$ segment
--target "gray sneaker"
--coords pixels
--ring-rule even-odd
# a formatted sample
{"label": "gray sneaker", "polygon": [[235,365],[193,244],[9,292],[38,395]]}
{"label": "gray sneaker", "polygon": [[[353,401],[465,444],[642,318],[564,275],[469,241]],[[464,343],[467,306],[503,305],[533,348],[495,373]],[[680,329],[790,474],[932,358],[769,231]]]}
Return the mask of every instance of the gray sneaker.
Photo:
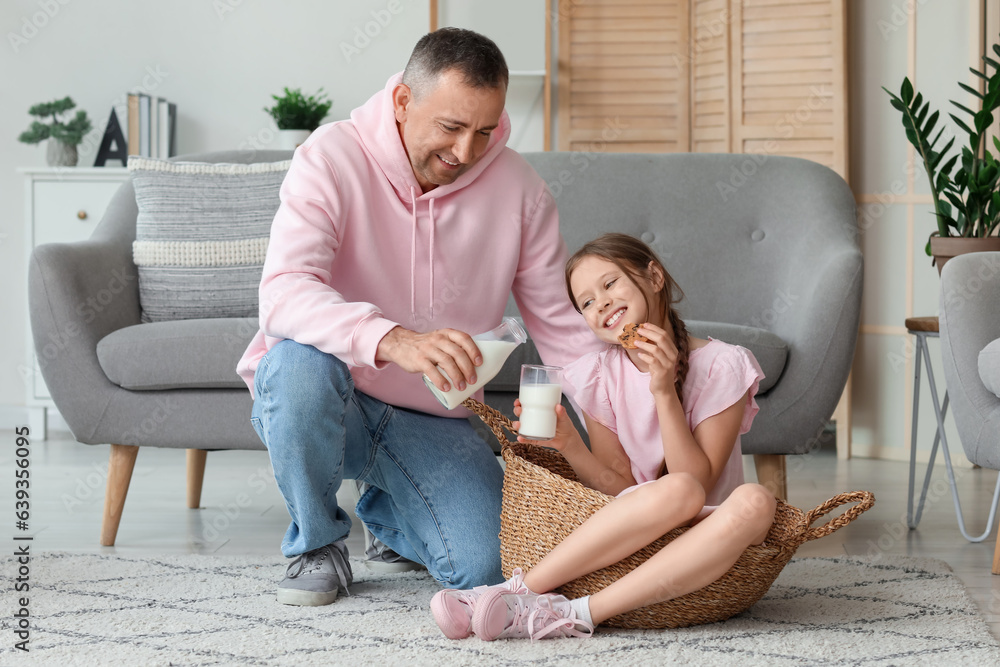
{"label": "gray sneaker", "polygon": [[285,577],[278,586],[277,601],[282,604],[305,606],[319,606],[329,604],[335,601],[339,593],[349,595],[348,588],[353,580],[346,543],[342,540],[305,553],[295,558],[287,568]]}
{"label": "gray sneaker", "polygon": [[375,537],[363,524],[366,546],[364,565],[371,571],[378,573],[396,573],[424,569],[423,565],[401,556]]}
{"label": "gray sneaker", "polygon": [[[377,573],[396,573],[424,569],[423,565],[401,556],[375,537],[363,522],[361,522],[365,543],[365,565],[368,570]],[[367,483],[354,479],[355,503],[366,492],[369,486]]]}

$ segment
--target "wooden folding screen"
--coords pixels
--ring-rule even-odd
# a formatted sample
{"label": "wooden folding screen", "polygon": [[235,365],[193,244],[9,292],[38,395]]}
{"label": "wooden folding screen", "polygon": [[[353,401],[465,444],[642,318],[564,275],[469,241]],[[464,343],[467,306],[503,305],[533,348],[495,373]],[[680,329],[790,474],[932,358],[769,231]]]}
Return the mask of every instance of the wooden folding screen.
{"label": "wooden folding screen", "polygon": [[[725,152],[795,156],[820,162],[848,179],[847,126],[846,0],[558,0],[558,150],[637,152]],[[850,379],[835,412],[838,457],[850,458]],[[783,457],[759,457],[758,467],[783,466]]]}
{"label": "wooden folding screen", "polygon": [[647,152],[742,152],[801,156],[827,165],[847,177],[845,0],[563,0],[558,3],[559,36],[558,67],[559,149]]}
{"label": "wooden folding screen", "polygon": [[689,31],[688,0],[559,0],[558,91],[558,144],[560,150],[592,150],[595,145],[606,146],[608,151],[667,152],[687,151],[690,144],[689,134],[690,86],[687,80],[687,64],[681,55],[687,52]]}

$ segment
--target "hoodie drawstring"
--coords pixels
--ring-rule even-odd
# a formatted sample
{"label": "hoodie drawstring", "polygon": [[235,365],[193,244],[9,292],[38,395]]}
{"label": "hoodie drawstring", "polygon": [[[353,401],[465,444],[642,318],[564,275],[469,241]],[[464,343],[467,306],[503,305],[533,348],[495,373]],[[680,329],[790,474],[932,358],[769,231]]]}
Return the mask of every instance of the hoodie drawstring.
{"label": "hoodie drawstring", "polygon": [[411,316],[414,321],[416,320],[415,287],[415,268],[416,246],[417,223],[415,187],[410,186],[410,190],[412,209],[412,225],[411,248]]}
{"label": "hoodie drawstring", "polygon": [[[414,186],[410,186],[412,210],[411,259],[411,316],[416,322],[416,289],[415,285],[416,277],[416,252],[417,230],[417,199]],[[429,284],[430,319],[434,319],[434,266],[435,232],[434,209],[434,199],[429,199],[429,222],[430,226],[429,239],[429,269],[430,273]]]}
{"label": "hoodie drawstring", "polygon": [[433,321],[434,315],[434,268],[435,264],[434,259],[435,230],[434,209],[434,203],[435,199],[429,199],[429,220],[430,228],[429,251],[430,276],[429,283],[429,289],[430,317]]}

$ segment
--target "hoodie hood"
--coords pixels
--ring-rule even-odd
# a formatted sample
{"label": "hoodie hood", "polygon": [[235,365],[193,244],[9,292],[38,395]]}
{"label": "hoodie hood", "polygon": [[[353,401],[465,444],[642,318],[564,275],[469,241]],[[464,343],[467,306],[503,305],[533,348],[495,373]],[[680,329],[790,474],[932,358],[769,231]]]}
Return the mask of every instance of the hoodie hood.
{"label": "hoodie hood", "polygon": [[402,81],[402,72],[390,77],[383,89],[371,97],[366,104],[352,111],[351,117],[362,143],[393,187],[399,198],[411,211],[411,250],[410,309],[413,320],[417,318],[417,290],[418,202],[426,200],[428,223],[426,227],[429,271],[427,290],[430,303],[430,318],[434,319],[435,265],[435,246],[436,226],[434,218],[434,201],[467,187],[503,152],[510,134],[510,122],[506,109],[502,111],[498,126],[491,134],[486,150],[476,163],[452,183],[436,187],[424,194],[414,173],[400,135],[395,115],[392,95],[394,90]]}
{"label": "hoodie hood", "polygon": [[461,189],[474,181],[480,173],[502,153],[510,136],[510,122],[506,109],[502,112],[498,127],[491,134],[487,148],[476,164],[450,184],[439,186],[424,194],[414,174],[400,136],[395,116],[392,98],[393,89],[402,82],[402,71],[390,77],[383,89],[375,94],[362,106],[352,111],[351,118],[365,147],[396,191],[402,201],[413,202],[415,192],[418,199],[430,199],[439,198]]}

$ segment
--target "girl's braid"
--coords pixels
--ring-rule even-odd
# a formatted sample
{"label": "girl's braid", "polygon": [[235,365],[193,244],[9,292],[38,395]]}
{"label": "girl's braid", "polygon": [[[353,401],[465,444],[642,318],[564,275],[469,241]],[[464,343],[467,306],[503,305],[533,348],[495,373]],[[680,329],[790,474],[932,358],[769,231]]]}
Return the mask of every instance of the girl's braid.
{"label": "girl's braid", "polygon": [[[660,300],[658,313],[667,315],[678,351],[677,372],[675,387],[678,396],[683,403],[683,387],[689,368],[689,349],[687,329],[683,321],[672,306],[684,298],[683,292],[664,267],[656,253],[641,240],[622,233],[607,233],[583,246],[568,260],[565,270],[565,282],[569,298],[578,312],[582,311],[573,294],[570,278],[576,266],[584,257],[593,256],[600,257],[618,266],[634,284],[640,285],[643,280],[651,280],[653,268],[662,273],[664,283],[657,294]],[[652,314],[651,304],[646,297],[647,313]]]}
{"label": "girl's braid", "polygon": [[675,387],[679,400],[683,403],[683,387],[689,368],[689,351],[688,334],[685,323],[679,316],[674,308],[668,306],[668,318],[672,326],[675,345],[678,351],[678,356],[676,364],[677,376],[675,380]]}

